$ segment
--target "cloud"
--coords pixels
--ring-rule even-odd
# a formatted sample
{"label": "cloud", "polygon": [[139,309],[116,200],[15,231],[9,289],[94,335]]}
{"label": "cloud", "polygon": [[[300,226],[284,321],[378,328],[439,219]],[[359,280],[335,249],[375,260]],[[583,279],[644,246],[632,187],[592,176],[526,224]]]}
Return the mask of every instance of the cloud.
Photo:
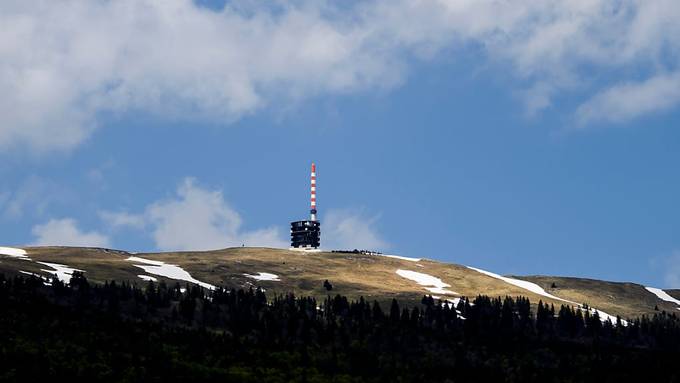
{"label": "cloud", "polygon": [[131,214],[126,212],[122,212],[100,211],[99,214],[100,218],[114,228],[127,227],[137,229],[143,229],[146,224],[145,219],[143,215],[139,215]]}
{"label": "cloud", "polygon": [[[268,3],[234,0],[219,10],[206,9],[189,0],[152,1],[148,0],[31,2],[8,0],[0,3],[0,115],[4,116],[0,131],[0,149],[67,150],[84,142],[99,125],[102,112],[122,113],[140,111],[168,118],[205,119],[223,124],[282,102],[293,102],[320,95],[396,86],[404,80],[410,61],[435,59],[442,54],[456,54],[476,46],[493,65],[517,80],[515,85],[526,90],[528,111],[534,113],[552,105],[552,98],[576,89],[587,98],[610,88],[625,87],[627,73],[644,71],[650,81],[667,72],[677,71],[680,48],[680,2],[673,0],[592,0],[588,1],[536,0],[442,1],[384,0],[338,5],[331,2],[299,1]],[[664,100],[662,87],[648,86],[639,114],[676,106],[680,100]],[[610,73],[621,73],[602,84],[595,84]],[[628,119],[631,114],[621,113],[613,121]],[[596,108],[589,112],[595,120]]]}
{"label": "cloud", "polygon": [[49,245],[66,246],[95,247],[110,247],[110,242],[108,237],[95,231],[85,232],[81,231],[77,226],[76,221],[70,218],[64,218],[60,219],[53,219],[44,224],[34,226],[32,232],[36,239],[34,244],[41,246]]}
{"label": "cloud", "polygon": [[366,215],[363,211],[355,209],[331,209],[324,215],[322,225],[322,247],[329,249],[350,249],[383,250],[389,248],[389,244],[379,236],[375,227],[379,217],[375,216],[371,217]]}
{"label": "cloud", "polygon": [[245,245],[282,248],[288,247],[288,242],[283,239],[278,228],[273,227],[250,231],[242,229],[242,217],[224,199],[220,191],[210,190],[197,186],[193,179],[187,177],[178,188],[175,197],[158,201],[151,204],[140,214],[102,212],[100,216],[112,226],[129,226],[139,228],[145,227],[150,231],[157,248],[161,250],[208,250]]}
{"label": "cloud", "polygon": [[398,78],[398,66],[391,65],[381,53],[367,49],[363,30],[340,21],[336,23],[324,15],[321,5],[291,5],[275,9],[255,4],[229,5],[217,12],[199,6],[188,0],[153,1],[135,0],[86,2],[77,1],[28,3],[9,0],[0,4],[0,91],[5,97],[0,98],[0,112],[4,119],[0,131],[0,147],[26,146],[38,151],[68,149],[84,141],[97,126],[97,114],[101,112],[122,112],[140,110],[170,118],[206,119],[226,123],[266,106],[283,94],[290,100],[322,92],[344,92],[375,85],[388,85]]}
{"label": "cloud", "polygon": [[596,95],[577,109],[577,117],[581,126],[591,122],[603,121],[614,122],[621,122],[654,112],[668,109],[680,103],[680,71],[669,74],[662,74],[645,80],[641,82],[629,83],[614,86]]}

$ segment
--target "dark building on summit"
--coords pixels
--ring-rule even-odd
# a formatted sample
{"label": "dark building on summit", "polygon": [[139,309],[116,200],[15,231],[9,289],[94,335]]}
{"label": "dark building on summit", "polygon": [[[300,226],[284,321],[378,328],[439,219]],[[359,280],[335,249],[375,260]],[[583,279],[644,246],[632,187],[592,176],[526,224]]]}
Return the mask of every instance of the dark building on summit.
{"label": "dark building on summit", "polygon": [[311,201],[310,220],[307,220],[291,222],[291,248],[304,248],[315,249],[320,246],[320,223],[317,219],[316,200],[316,168],[314,163],[311,164]]}
{"label": "dark building on summit", "polygon": [[320,245],[320,223],[317,221],[296,221],[291,223],[291,246],[294,248],[318,248]]}

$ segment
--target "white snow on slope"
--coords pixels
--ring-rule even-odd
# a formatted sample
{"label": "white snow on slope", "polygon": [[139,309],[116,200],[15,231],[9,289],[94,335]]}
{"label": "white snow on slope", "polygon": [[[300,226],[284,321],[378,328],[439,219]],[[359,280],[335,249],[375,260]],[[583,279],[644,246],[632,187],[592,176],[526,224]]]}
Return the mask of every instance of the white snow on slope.
{"label": "white snow on slope", "polygon": [[28,260],[31,259],[27,256],[27,252],[24,250],[19,248],[7,247],[0,247],[0,254],[2,255],[6,255],[11,257],[20,258]]}
{"label": "white snow on slope", "polygon": [[250,278],[252,278],[261,281],[280,281],[279,276],[271,273],[261,272],[260,271],[257,275],[249,274],[242,274]]}
{"label": "white snow on slope", "polygon": [[32,276],[43,279],[44,277],[40,275],[35,273],[22,270],[19,270],[20,273],[23,274]]}
{"label": "white snow on slope", "polygon": [[172,279],[190,282],[211,290],[215,290],[215,286],[195,279],[186,271],[177,265],[167,264],[161,261],[155,261],[133,256],[128,258],[127,261],[139,263],[142,264],[132,264],[136,267],[143,269],[146,273],[160,276]]}
{"label": "white snow on slope", "polygon": [[22,270],[20,270],[18,271],[22,274],[33,276],[38,278],[42,280],[44,285],[51,286],[51,284],[50,279],[41,275],[35,273]]}
{"label": "white snow on slope", "polygon": [[[680,300],[674,298],[661,289],[657,288],[649,287],[645,287],[645,289],[657,296],[661,300],[674,303],[680,306],[680,301]],[[676,308],[680,311],[680,307]]]}
{"label": "white snow on slope", "polygon": [[449,303],[451,308],[455,308],[459,303],[461,299],[462,298],[454,298],[450,300],[447,300],[447,303]]}
{"label": "white snow on slope", "polygon": [[[508,283],[542,296],[561,301],[571,304],[583,309],[582,305],[572,301],[557,297],[547,292],[542,288],[536,284],[531,282],[502,276],[488,271],[468,266],[465,267],[489,276],[502,280]],[[617,317],[597,309],[591,308],[590,309],[591,314],[597,312],[602,322],[609,320],[613,323],[616,324]],[[622,320],[622,325],[627,326],[627,321]]]}
{"label": "white snow on slope", "polygon": [[145,281],[148,281],[157,282],[157,278],[147,275],[136,275],[140,278]]}
{"label": "white snow on slope", "polygon": [[[590,308],[589,310],[591,314],[592,315],[596,313],[597,313],[601,321],[604,322],[608,320],[613,324],[616,324],[617,320],[617,317],[609,314],[600,310],[594,309],[595,308]],[[624,326],[627,326],[627,321],[626,321],[622,319],[621,321]],[[584,308],[580,305],[577,305],[582,309]]]}
{"label": "white snow on slope", "polygon": [[559,300],[570,303],[574,303],[573,302],[557,297],[548,293],[542,288],[536,284],[531,282],[505,277],[491,272],[469,266],[465,266],[468,268],[489,276],[505,281],[505,282],[530,291],[536,294],[544,296],[552,299]]}
{"label": "white snow on slope", "polygon": [[165,264],[164,262],[160,261],[158,261],[150,260],[134,256],[129,257],[125,260],[132,262],[136,262],[150,265],[161,266]]}
{"label": "white snow on slope", "polygon": [[445,289],[446,287],[450,287],[451,285],[443,282],[442,280],[436,277],[424,273],[414,272],[416,271],[398,269],[396,273],[402,277],[414,281],[423,286],[425,286],[425,289],[433,293],[440,294],[451,294],[460,295],[453,291]]}
{"label": "white snow on slope", "polygon": [[54,275],[61,281],[66,284],[70,282],[73,272],[76,271],[84,272],[85,271],[73,268],[66,265],[54,263],[42,262],[35,262],[49,267],[55,270],[40,269],[43,271]]}
{"label": "white snow on slope", "polygon": [[327,250],[324,250],[316,248],[296,248],[292,247],[288,249],[291,251],[297,251],[302,252],[317,253],[324,252]]}
{"label": "white snow on slope", "polygon": [[409,261],[416,262],[422,261],[421,260],[421,258],[414,258],[401,256],[395,255],[379,254],[380,256],[392,258]]}

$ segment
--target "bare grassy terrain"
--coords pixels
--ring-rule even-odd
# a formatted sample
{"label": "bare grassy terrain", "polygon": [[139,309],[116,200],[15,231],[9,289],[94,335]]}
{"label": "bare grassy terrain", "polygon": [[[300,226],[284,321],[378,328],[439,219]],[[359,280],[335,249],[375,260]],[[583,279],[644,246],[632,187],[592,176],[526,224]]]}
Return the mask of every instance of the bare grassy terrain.
{"label": "bare grassy terrain", "polygon": [[665,290],[669,295],[673,297],[673,298],[680,299],[680,289],[671,289],[669,290]]}
{"label": "bare grassy terrain", "polygon": [[[10,275],[23,271],[49,276],[51,268],[36,262],[58,263],[84,271],[88,280],[98,283],[114,280],[118,282],[126,281],[141,285],[146,284],[138,275],[150,275],[127,259],[132,256],[178,265],[200,281],[229,288],[262,287],[270,295],[292,293],[301,296],[311,296],[322,299],[329,295],[341,294],[353,299],[364,298],[384,302],[396,298],[405,302],[418,302],[425,293],[448,299],[464,296],[473,297],[478,295],[501,296],[527,296],[535,305],[540,300],[560,306],[566,302],[546,297],[460,265],[443,263],[424,259],[418,262],[373,255],[346,253],[308,252],[263,248],[234,248],[211,251],[152,253],[133,254],[121,251],[93,248],[51,247],[25,247],[31,260],[0,256],[0,272]],[[625,318],[654,313],[655,306],[661,310],[676,311],[678,306],[659,299],[638,284],[610,282],[578,278],[531,276],[516,278],[536,283],[552,295],[578,303],[584,303],[613,315],[620,315]],[[441,279],[454,294],[431,293],[423,286],[396,273],[401,269],[425,274]],[[281,279],[277,281],[259,281],[245,274],[273,273]],[[328,279],[334,288],[328,292],[322,284]],[[151,275],[173,285],[177,280]]]}
{"label": "bare grassy terrain", "polygon": [[610,282],[584,278],[541,276],[524,276],[519,278],[533,282],[544,288],[549,293],[565,299],[580,303],[584,303],[614,315],[618,314],[627,317],[636,317],[646,314],[652,314],[656,305],[659,310],[680,313],[675,304],[661,300],[645,289],[645,287],[639,284],[623,282]]}

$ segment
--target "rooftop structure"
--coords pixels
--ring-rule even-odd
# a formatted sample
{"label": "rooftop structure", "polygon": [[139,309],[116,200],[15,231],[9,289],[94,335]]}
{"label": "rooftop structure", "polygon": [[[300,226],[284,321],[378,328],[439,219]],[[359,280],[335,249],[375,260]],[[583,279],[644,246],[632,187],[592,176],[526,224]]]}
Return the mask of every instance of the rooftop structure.
{"label": "rooftop structure", "polygon": [[316,200],[316,167],[313,162],[311,166],[310,212],[310,220],[297,221],[291,222],[291,248],[312,248],[317,249],[320,245],[320,223],[317,219]]}

